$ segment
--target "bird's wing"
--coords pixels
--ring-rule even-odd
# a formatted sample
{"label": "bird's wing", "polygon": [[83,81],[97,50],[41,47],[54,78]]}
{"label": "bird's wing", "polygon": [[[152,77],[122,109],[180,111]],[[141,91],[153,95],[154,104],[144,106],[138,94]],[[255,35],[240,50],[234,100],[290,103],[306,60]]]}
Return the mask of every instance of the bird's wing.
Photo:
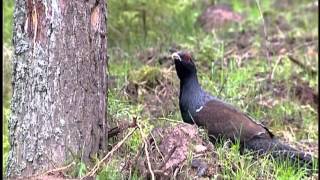
{"label": "bird's wing", "polygon": [[272,138],[273,136],[271,132],[267,128],[260,124],[255,122],[254,120],[245,114],[239,111],[230,105],[218,100],[211,100],[204,105],[201,110],[197,112],[194,118],[196,123],[201,126],[207,127],[209,134],[218,137],[222,136],[226,138],[229,138],[233,140],[240,138],[240,142],[244,142],[256,137]]}

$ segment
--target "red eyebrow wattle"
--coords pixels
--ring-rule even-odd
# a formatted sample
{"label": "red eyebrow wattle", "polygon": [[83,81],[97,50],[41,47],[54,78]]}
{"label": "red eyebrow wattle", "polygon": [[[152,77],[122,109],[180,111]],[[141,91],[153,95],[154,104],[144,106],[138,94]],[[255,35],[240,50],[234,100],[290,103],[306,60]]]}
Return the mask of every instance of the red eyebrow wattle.
{"label": "red eyebrow wattle", "polygon": [[183,55],[185,60],[190,61],[191,59],[191,55],[187,53],[186,53]]}

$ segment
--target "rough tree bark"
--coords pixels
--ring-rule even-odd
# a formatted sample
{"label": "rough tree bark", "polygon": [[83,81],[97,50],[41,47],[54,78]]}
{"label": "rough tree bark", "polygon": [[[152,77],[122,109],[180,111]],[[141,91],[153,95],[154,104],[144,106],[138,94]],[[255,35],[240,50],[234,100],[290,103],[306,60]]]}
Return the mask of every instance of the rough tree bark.
{"label": "rough tree bark", "polygon": [[77,155],[87,162],[93,156],[105,150],[105,144],[107,140],[106,118],[107,76],[106,71],[107,65],[106,0],[16,0],[15,4],[13,36],[14,53],[13,62],[13,76],[12,80],[13,90],[11,105],[11,116],[9,122],[10,149],[7,168],[7,177],[34,175],[55,167],[59,167],[73,160],[73,155]]}

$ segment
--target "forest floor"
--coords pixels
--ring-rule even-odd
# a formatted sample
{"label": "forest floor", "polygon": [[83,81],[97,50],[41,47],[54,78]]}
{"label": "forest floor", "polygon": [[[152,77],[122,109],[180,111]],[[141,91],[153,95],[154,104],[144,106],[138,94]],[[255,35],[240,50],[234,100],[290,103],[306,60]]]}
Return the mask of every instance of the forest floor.
{"label": "forest floor", "polygon": [[[148,165],[154,163],[161,169],[170,161],[171,152],[166,152],[168,156],[160,157],[154,152],[162,149],[161,145],[165,139],[175,138],[169,135],[177,133],[181,141],[188,138],[195,142],[193,151],[188,151],[182,166],[173,176],[193,178],[199,173],[199,166],[194,165],[194,159],[201,156],[206,162],[208,169],[204,176],[216,179],[220,178],[233,179],[285,179],[304,179],[307,173],[306,169],[296,167],[287,162],[278,162],[267,155],[257,159],[252,153],[240,154],[239,144],[231,145],[225,142],[218,143],[213,145],[209,143],[205,130],[181,125],[182,121],[178,105],[179,89],[179,81],[168,49],[172,48],[191,51],[194,56],[200,82],[205,90],[235,106],[266,126],[281,140],[292,146],[316,156],[318,155],[318,24],[318,4],[312,1],[299,4],[289,1],[284,1],[260,5],[255,1],[245,8],[232,0],[232,10],[223,6],[217,6],[207,13],[221,13],[218,19],[203,15],[195,25],[200,30],[178,40],[169,42],[157,42],[152,45],[138,46],[130,50],[122,46],[109,46],[108,51],[109,57],[109,71],[108,118],[110,127],[122,126],[120,134],[109,139],[109,151],[133,129],[127,126],[135,119],[138,127],[123,143],[100,169],[97,173],[97,179],[124,179],[129,176],[133,179],[140,179],[150,175]],[[77,162],[76,168],[69,174],[74,177],[83,177],[93,167],[85,167],[82,162]],[[155,133],[153,139],[159,146],[155,145],[156,150],[144,149],[146,145],[150,145],[150,132]],[[5,120],[9,115],[8,109],[5,104]],[[307,178],[318,179],[316,172]],[[187,129],[188,133],[180,132],[181,127]],[[165,176],[165,172],[161,171],[156,173]],[[147,171],[143,171],[141,167],[145,167]]]}
{"label": "forest floor", "polygon": [[[255,24],[252,17],[242,17],[240,26],[233,26],[232,22],[224,28],[215,29],[206,36],[198,36],[183,44],[173,44],[169,47],[153,46],[137,50],[126,57],[117,49],[111,49],[110,66],[109,70],[111,76],[109,96],[109,111],[113,121],[112,125],[117,125],[124,120],[131,121],[134,116],[146,134],[149,134],[153,128],[157,128],[171,126],[175,127],[177,123],[182,122],[178,105],[179,83],[168,49],[173,48],[191,51],[194,56],[201,84],[204,88],[220,98],[232,104],[247,113],[266,126],[283,141],[299,149],[317,156],[318,152],[318,68],[318,47],[317,10],[309,4],[301,6],[289,12],[290,5],[283,7],[274,3],[271,11],[264,13],[264,22]],[[303,169],[298,169],[285,162],[276,162],[266,156],[257,160],[252,154],[240,155],[239,146],[234,145],[227,149],[223,143],[214,145],[215,156],[205,156],[211,164],[211,169],[215,169],[210,177],[258,179],[301,179],[307,172]],[[138,130],[129,139],[112,161],[115,166],[108,166],[99,176],[110,176],[110,172],[116,177],[123,177],[129,174],[116,173],[121,164],[133,163],[137,172],[131,173],[133,179],[141,177],[135,173],[141,172],[132,159],[142,147],[143,139]],[[198,156],[192,153],[184,165],[190,170],[179,169],[180,177],[196,177],[196,170],[192,171],[192,157]],[[114,142],[121,140],[122,136],[114,138]],[[298,15],[302,12],[306,12],[303,16]],[[317,178],[316,174],[309,178]],[[220,21],[215,19],[210,21]]]}

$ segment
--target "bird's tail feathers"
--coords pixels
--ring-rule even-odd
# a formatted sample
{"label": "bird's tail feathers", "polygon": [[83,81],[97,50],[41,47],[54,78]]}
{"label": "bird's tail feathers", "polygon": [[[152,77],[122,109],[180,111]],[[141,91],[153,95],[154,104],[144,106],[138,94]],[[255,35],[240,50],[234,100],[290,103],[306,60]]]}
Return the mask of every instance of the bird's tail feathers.
{"label": "bird's tail feathers", "polygon": [[317,166],[318,159],[317,159],[309,154],[304,152],[302,152],[294,148],[284,144],[279,141],[275,139],[268,139],[256,138],[246,142],[245,146],[249,149],[259,153],[260,154],[270,153],[273,158],[277,159],[286,160],[290,160],[290,161],[306,167],[307,169],[311,170],[315,169],[315,170],[319,169],[315,166]]}

